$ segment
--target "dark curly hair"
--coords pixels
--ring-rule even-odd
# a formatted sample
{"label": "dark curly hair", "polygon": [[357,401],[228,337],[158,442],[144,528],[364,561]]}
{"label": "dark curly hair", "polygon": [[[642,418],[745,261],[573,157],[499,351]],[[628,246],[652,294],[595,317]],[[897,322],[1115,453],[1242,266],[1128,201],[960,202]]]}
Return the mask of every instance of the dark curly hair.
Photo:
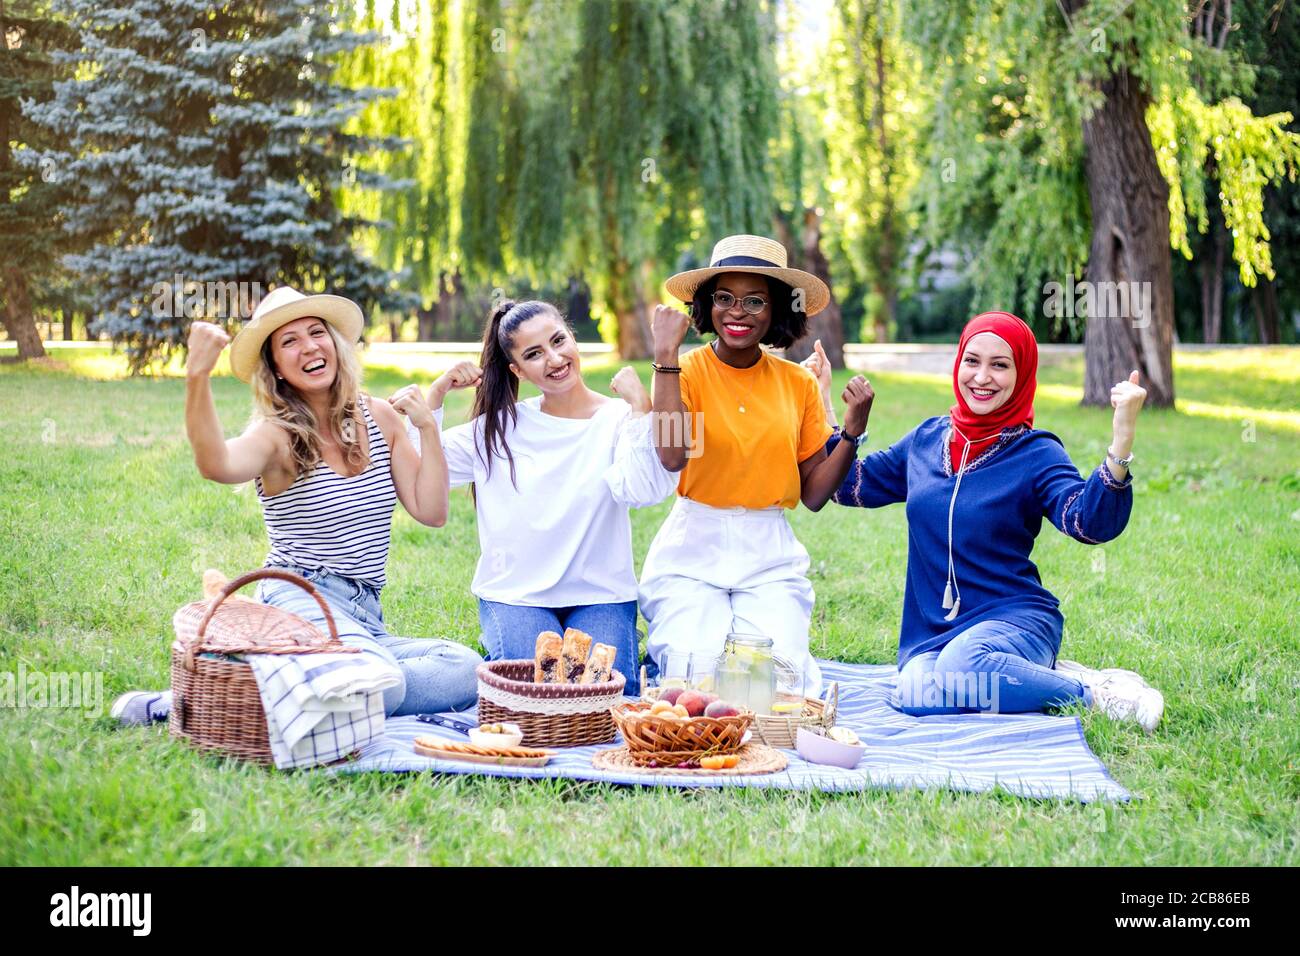
{"label": "dark curly hair", "polygon": [[[771,276],[763,276],[767,284],[772,318],[771,323],[760,343],[784,350],[806,334],[808,322],[807,311],[794,311],[794,291],[791,286]],[[712,297],[722,273],[703,282],[697,287],[689,307],[689,312],[696,330],[701,334],[716,334],[712,317],[713,304]]]}

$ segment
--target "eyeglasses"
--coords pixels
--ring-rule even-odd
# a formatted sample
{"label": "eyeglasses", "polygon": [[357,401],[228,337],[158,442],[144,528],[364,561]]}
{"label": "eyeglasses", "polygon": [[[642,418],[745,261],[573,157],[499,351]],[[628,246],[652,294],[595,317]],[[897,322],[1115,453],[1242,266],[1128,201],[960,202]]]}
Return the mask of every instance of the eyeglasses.
{"label": "eyeglasses", "polygon": [[[740,300],[743,311],[748,314],[755,315],[761,312],[768,304],[767,300],[757,295],[747,295]],[[728,291],[718,291],[713,293],[712,299],[715,307],[724,311],[730,310],[736,301],[736,297]]]}

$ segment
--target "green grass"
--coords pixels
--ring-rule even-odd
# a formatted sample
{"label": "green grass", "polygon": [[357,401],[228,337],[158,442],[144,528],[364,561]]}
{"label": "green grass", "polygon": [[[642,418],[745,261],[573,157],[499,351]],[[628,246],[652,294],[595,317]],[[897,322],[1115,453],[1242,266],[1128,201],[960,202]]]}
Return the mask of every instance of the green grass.
{"label": "green grass", "polygon": [[[282,774],[198,756],[154,729],[120,730],[68,708],[0,710],[0,864],[698,863],[1289,864],[1300,862],[1300,642],[1296,627],[1300,562],[1300,349],[1179,355],[1177,369],[1183,411],[1144,411],[1138,436],[1133,520],[1120,540],[1091,550],[1046,527],[1034,552],[1045,582],[1061,599],[1067,621],[1063,655],[1092,664],[1134,667],[1166,694],[1166,719],[1154,737],[1087,712],[1082,717],[1089,743],[1118,779],[1142,798],[1127,806],[1099,807],[989,795],[904,791],[835,795],[748,791],[690,792],[448,776]],[[266,539],[253,492],[203,482],[192,466],[182,424],[181,379],[126,380],[116,359],[91,350],[50,363],[0,366],[0,419],[6,426],[0,476],[7,491],[0,527],[0,670],[102,672],[106,701],[122,689],[165,686],[173,610],[194,597],[205,566],[235,572],[261,564]],[[904,510],[856,511],[831,506],[819,515],[796,511],[793,526],[813,557],[815,653],[853,661],[890,662],[895,656],[906,547]],[[477,640],[477,614],[469,589],[478,544],[468,495],[456,492],[448,526],[434,531],[397,516],[384,608],[395,633]],[[1078,406],[1079,368],[1045,373],[1036,422],[1060,435],[1082,469],[1101,459],[1110,415]],[[870,446],[877,449],[952,401],[944,378],[878,374]],[[432,372],[415,357],[401,366],[369,367],[367,385],[378,396]],[[241,428],[250,408],[245,386],[219,377],[214,390],[228,432]],[[638,561],[668,509],[662,505],[633,515]],[[603,387],[613,367],[586,363],[590,382]],[[453,423],[465,415],[463,394],[448,411]]]}

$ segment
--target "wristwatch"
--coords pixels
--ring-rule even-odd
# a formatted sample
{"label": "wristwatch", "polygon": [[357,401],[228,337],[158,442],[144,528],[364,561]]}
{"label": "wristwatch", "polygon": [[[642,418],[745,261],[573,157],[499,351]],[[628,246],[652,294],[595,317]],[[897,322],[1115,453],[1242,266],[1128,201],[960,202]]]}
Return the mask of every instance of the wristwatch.
{"label": "wristwatch", "polygon": [[861,435],[856,437],[850,436],[841,428],[840,435],[842,440],[852,443],[854,447],[855,454],[860,447],[866,442],[868,433],[866,428]]}
{"label": "wristwatch", "polygon": [[1107,448],[1106,456],[1117,465],[1123,468],[1128,469],[1135,456],[1131,451],[1128,457],[1122,459],[1117,457]]}

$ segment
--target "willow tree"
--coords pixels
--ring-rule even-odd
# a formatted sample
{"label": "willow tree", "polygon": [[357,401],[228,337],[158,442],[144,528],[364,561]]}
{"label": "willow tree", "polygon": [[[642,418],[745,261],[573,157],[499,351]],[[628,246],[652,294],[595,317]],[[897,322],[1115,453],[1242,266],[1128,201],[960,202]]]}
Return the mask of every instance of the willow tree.
{"label": "willow tree", "polygon": [[922,86],[915,54],[903,42],[900,4],[895,0],[836,0],[833,30],[826,66],[830,79],[830,109],[827,114],[830,167],[844,248],[855,271],[866,280],[872,292],[868,309],[876,343],[888,341],[895,314],[907,242],[911,232],[909,220],[910,197],[918,177],[917,95]]}
{"label": "willow tree", "polygon": [[[493,104],[496,115],[478,121],[497,135],[483,146],[482,166],[498,170],[498,182],[488,182],[470,150],[466,183],[485,219],[501,211],[481,193],[494,190],[509,214],[484,226],[487,236],[505,234],[510,263],[542,274],[584,274],[604,306],[621,354],[627,359],[649,356],[648,305],[684,250],[704,251],[725,232],[769,232],[772,213],[768,158],[775,127],[775,33],[771,6],[754,0],[549,0],[519,8],[504,28],[507,91]],[[497,82],[487,74],[477,84]]]}
{"label": "willow tree", "polygon": [[[1089,284],[1078,297],[1086,314],[1084,403],[1108,405],[1110,386],[1134,368],[1141,369],[1151,404],[1170,405],[1175,400],[1172,367],[1173,312],[1171,256],[1170,186],[1153,142],[1150,114],[1161,102],[1178,101],[1197,81],[1188,64],[1202,64],[1210,76],[1225,58],[1195,31],[1187,0],[1066,0],[1028,4],[999,0],[912,0],[906,22],[935,84],[936,109],[926,181],[931,230],[960,232],[979,222],[974,273],[979,299],[1005,306],[1019,297],[1031,311],[1040,307],[1042,277],[1071,280],[1081,272]],[[1161,148],[1186,148],[1164,141]]]}
{"label": "willow tree", "polygon": [[380,3],[368,0],[354,10],[352,26],[358,32],[382,35],[384,42],[361,47],[344,57],[335,79],[351,88],[384,88],[393,95],[375,98],[349,126],[347,131],[373,136],[395,136],[404,142],[403,148],[357,157],[358,168],[383,174],[404,188],[378,191],[366,188],[352,174],[340,197],[340,207],[377,223],[362,236],[365,248],[382,267],[402,273],[404,283],[432,307],[420,310],[421,338],[432,337],[431,326],[445,321],[460,260],[456,237],[463,129],[458,70],[460,52],[453,34],[457,23],[451,5],[438,0]]}

